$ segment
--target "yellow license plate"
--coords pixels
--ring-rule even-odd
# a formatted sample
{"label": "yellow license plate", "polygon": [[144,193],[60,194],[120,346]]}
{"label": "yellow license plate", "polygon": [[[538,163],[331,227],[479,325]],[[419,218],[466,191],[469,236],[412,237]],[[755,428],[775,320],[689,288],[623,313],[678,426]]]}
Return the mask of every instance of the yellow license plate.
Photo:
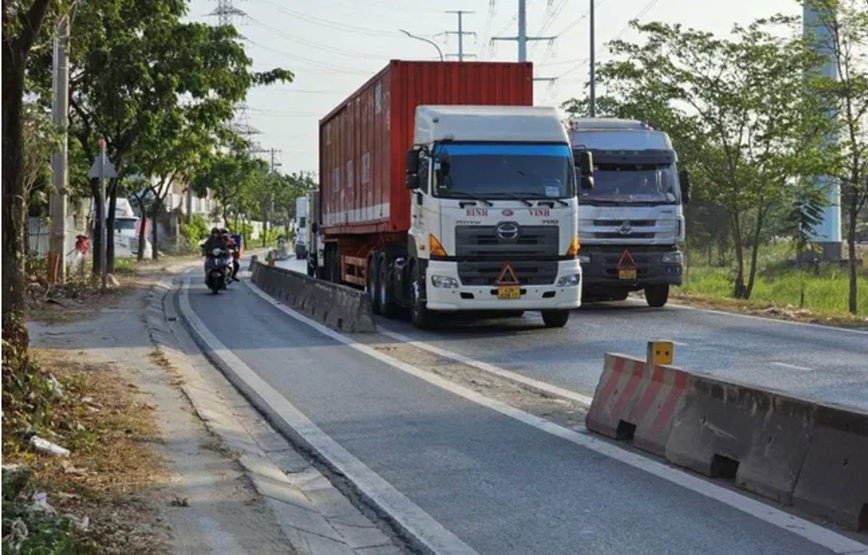
{"label": "yellow license plate", "polygon": [[637,269],[620,269],[619,272],[619,279],[625,280],[628,279],[637,279]]}
{"label": "yellow license plate", "polygon": [[520,287],[514,286],[503,286],[498,288],[497,295],[498,299],[504,299],[513,300],[521,298],[521,291]]}

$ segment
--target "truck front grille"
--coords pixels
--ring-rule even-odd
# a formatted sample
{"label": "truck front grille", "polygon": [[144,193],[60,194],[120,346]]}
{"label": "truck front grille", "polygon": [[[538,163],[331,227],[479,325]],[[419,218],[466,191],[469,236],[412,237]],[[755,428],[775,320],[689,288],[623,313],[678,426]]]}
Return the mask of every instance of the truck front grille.
{"label": "truck front grille", "polygon": [[496,232],[497,226],[456,226],[456,256],[460,258],[487,259],[506,261],[510,261],[514,259],[523,259],[553,257],[559,256],[559,247],[560,231],[558,226],[520,226],[518,236],[514,239],[501,239]]}
{"label": "truck front grille", "polygon": [[[457,265],[459,277],[463,286],[496,286],[506,260],[501,261],[458,261]],[[525,286],[542,285],[552,285],[557,277],[558,269],[558,261],[509,261],[521,285]]]}

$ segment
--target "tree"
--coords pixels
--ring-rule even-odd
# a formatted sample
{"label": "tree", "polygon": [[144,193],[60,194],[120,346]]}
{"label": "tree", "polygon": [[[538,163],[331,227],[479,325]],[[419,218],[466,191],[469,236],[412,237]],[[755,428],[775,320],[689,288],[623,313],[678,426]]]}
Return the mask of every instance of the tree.
{"label": "tree", "polygon": [[813,238],[816,234],[817,227],[823,222],[824,214],[823,210],[827,204],[827,197],[824,191],[818,188],[812,180],[803,179],[796,184],[793,199],[785,213],[783,219],[785,232],[790,237],[795,248],[796,262],[799,269],[800,281],[800,309],[805,307],[805,271],[807,252],[816,250],[818,246],[814,244]]}
{"label": "tree", "polygon": [[[828,123],[814,96],[808,94],[808,76],[814,76],[818,59],[797,31],[794,19],[778,17],[755,22],[746,28],[736,26],[728,39],[676,25],[631,23],[646,39],[642,46],[617,40],[609,46],[619,59],[605,64],[598,73],[622,105],[646,106],[667,117],[678,140],[679,155],[687,158],[697,181],[705,184],[701,196],[726,210],[734,239],[736,271],[734,293],[737,298],[749,298],[755,282],[760,241],[771,212],[787,202],[790,191],[787,181],[807,171],[819,171],[824,166],[821,139]],[[782,37],[781,28],[790,29]]]}
{"label": "tree", "polygon": [[26,203],[25,180],[26,165],[23,134],[24,128],[23,105],[26,69],[30,52],[49,15],[51,0],[16,1],[4,0],[2,10],[2,165],[2,269],[3,277],[2,312],[4,325],[9,315],[23,312],[25,305],[25,272],[24,268],[26,217]]}
{"label": "tree", "polygon": [[236,219],[247,211],[250,206],[250,193],[267,170],[266,162],[252,157],[243,144],[235,144],[230,152],[213,152],[194,176],[190,184],[196,194],[203,196],[209,191],[215,192],[224,221],[229,221],[230,215],[234,215]]}
{"label": "tree", "polygon": [[[291,80],[293,74],[281,68],[259,74],[254,72],[236,31],[232,26],[212,27],[198,23],[181,22],[187,5],[183,0],[99,0],[82,4],[73,23],[73,38],[70,80],[73,136],[79,141],[84,152],[95,152],[95,140],[101,136],[106,139],[109,154],[122,178],[138,163],[133,159],[149,148],[154,150],[144,155],[159,156],[164,145],[154,139],[164,122],[176,117],[182,106],[190,120],[216,133],[234,114],[234,104],[243,99],[251,86]],[[110,232],[113,225],[113,209],[121,180],[116,180],[109,189],[109,212],[106,224]]]}
{"label": "tree", "polygon": [[829,76],[816,80],[816,94],[828,102],[835,127],[833,135],[839,147],[833,157],[833,170],[828,174],[817,173],[812,175],[832,175],[840,184],[846,225],[849,265],[849,310],[853,315],[858,313],[858,258],[856,242],[860,211],[868,204],[868,51],[865,47],[868,42],[868,4],[859,0],[809,0],[818,13],[814,36],[809,38],[823,53],[831,58],[838,71],[838,79]]}

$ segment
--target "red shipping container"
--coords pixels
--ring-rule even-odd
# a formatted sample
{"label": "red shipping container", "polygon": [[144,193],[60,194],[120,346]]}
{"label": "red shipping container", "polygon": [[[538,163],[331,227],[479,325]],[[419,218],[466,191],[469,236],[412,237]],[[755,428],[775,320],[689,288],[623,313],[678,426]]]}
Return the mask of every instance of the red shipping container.
{"label": "red shipping container", "polygon": [[405,186],[405,153],[413,144],[415,110],[418,105],[494,105],[533,106],[533,63],[475,62],[427,62],[394,60],[320,121],[319,152],[321,229],[326,236],[353,235],[406,232],[410,226],[410,198]]}

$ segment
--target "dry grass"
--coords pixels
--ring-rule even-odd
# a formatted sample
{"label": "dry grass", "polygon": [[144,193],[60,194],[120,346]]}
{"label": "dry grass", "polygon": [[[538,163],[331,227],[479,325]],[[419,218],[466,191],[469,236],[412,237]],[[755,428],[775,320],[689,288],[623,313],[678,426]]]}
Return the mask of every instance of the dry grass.
{"label": "dry grass", "polygon": [[66,458],[50,458],[32,453],[17,440],[4,433],[4,463],[21,463],[31,465],[36,469],[35,487],[48,493],[50,503],[61,512],[68,512],[91,519],[83,541],[97,547],[97,552],[109,555],[152,555],[166,552],[166,534],[156,508],[158,502],[154,490],[167,478],[153,444],[160,439],[153,412],[155,407],[143,401],[135,385],[124,380],[111,366],[77,362],[69,351],[35,349],[34,354],[44,370],[53,373],[64,387],[64,397],[53,408],[57,437],[49,438],[70,450],[72,454]]}

